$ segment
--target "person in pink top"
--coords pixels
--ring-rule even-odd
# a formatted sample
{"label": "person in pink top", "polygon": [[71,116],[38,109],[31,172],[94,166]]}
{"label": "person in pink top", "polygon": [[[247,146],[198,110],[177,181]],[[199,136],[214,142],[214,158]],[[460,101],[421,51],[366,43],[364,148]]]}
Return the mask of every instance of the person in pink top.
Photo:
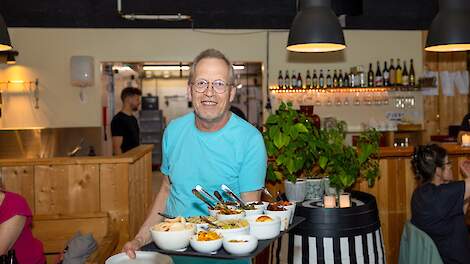
{"label": "person in pink top", "polygon": [[25,199],[21,195],[14,193],[5,191],[0,180],[0,255],[5,255],[10,250],[15,250],[17,259],[20,264],[45,264],[46,262],[43,252],[43,246],[41,242],[33,237],[31,229],[32,217],[32,213]]}

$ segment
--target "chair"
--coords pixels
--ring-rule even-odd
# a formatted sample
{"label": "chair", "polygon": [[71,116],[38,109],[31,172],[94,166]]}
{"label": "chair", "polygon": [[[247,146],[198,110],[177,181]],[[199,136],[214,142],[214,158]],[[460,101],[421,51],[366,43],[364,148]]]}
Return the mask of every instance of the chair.
{"label": "chair", "polygon": [[399,264],[412,264],[416,263],[439,264],[444,264],[440,256],[437,248],[433,241],[426,233],[419,229],[411,223],[408,220],[405,224],[401,238],[400,245]]}

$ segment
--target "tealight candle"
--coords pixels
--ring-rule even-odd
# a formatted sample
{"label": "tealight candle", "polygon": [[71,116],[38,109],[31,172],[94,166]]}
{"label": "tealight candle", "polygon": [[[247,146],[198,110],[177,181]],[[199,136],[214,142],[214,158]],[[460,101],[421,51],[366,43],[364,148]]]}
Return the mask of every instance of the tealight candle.
{"label": "tealight candle", "polygon": [[340,208],[352,207],[351,206],[350,194],[348,193],[343,193],[345,194],[341,194],[339,198],[339,204]]}
{"label": "tealight candle", "polygon": [[324,208],[335,208],[336,206],[336,196],[333,195],[329,196],[325,195],[327,196],[324,196],[324,201],[323,199],[324,204]]}
{"label": "tealight candle", "polygon": [[462,137],[462,146],[467,147],[469,147],[470,145],[470,134],[463,134]]}

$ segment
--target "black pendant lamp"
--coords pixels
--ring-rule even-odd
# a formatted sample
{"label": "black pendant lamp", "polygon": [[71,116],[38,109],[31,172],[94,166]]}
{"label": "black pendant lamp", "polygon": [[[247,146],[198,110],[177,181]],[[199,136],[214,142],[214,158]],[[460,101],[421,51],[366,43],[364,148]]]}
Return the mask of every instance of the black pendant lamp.
{"label": "black pendant lamp", "polygon": [[337,51],[346,48],[343,32],[338,19],[331,9],[331,0],[299,0],[300,11],[297,14],[292,24],[289,34],[287,50],[298,52],[324,52]]}
{"label": "black pendant lamp", "polygon": [[439,0],[439,11],[432,23],[429,30],[425,47],[426,51],[444,52],[455,51],[461,51],[470,50],[470,0]]}
{"label": "black pendant lamp", "polygon": [[0,13],[0,51],[4,50],[8,50],[12,49],[10,38],[8,32],[7,27],[3,18]]}
{"label": "black pendant lamp", "polygon": [[7,55],[7,60],[6,64],[12,65],[17,63],[16,62],[15,53],[11,52],[10,51]]}

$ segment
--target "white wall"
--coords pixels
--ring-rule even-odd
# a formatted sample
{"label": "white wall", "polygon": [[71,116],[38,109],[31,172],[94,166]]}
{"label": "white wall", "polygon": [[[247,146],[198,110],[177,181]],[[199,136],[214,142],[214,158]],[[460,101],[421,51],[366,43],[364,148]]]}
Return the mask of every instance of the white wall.
{"label": "white wall", "polygon": [[[10,34],[14,46],[20,53],[17,59],[18,66],[0,66],[0,81],[10,80],[19,78],[27,80],[39,78],[41,94],[39,111],[32,109],[25,95],[10,95],[5,103],[4,115],[0,120],[0,128],[21,127],[58,127],[101,126],[101,95],[100,62],[111,61],[190,61],[202,50],[211,47],[219,49],[234,61],[242,61],[261,62],[266,67],[267,31],[196,31],[185,29],[57,29],[31,28],[10,28]],[[371,61],[395,58],[415,58],[416,62],[422,62],[421,31],[352,31],[346,30],[345,35],[348,47],[345,52],[333,54],[290,54],[285,51],[285,44],[287,40],[287,32],[270,32],[269,45],[269,84],[275,84],[279,69],[294,69],[304,71],[314,65],[318,68],[339,67],[345,68],[351,65],[365,64]],[[89,55],[95,57],[95,86],[86,88],[87,101],[85,104],[80,103],[78,89],[70,85],[69,60],[73,55]],[[421,67],[418,63],[415,68],[417,75],[421,72]],[[265,81],[266,85],[266,68],[264,69]]]}

